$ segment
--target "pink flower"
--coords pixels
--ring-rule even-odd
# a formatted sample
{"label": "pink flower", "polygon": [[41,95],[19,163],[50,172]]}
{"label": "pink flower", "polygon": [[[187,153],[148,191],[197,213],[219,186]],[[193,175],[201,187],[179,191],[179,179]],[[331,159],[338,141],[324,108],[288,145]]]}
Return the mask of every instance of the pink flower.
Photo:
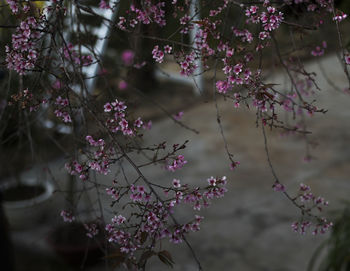
{"label": "pink flower", "polygon": [[216,184],[217,180],[213,177],[211,177],[207,180],[209,185],[212,186],[216,186]]}
{"label": "pink flower", "polygon": [[135,55],[133,51],[131,50],[125,50],[124,52],[123,50],[122,56],[122,60],[125,66],[131,66],[133,64]]}
{"label": "pink flower", "polygon": [[350,55],[348,54],[344,56],[345,61],[347,65],[350,65]]}
{"label": "pink flower", "polygon": [[242,73],[242,64],[238,63],[240,64],[236,64],[233,68],[234,73],[238,75],[241,71]]}
{"label": "pink flower", "polygon": [[220,93],[226,93],[229,87],[228,82],[226,81],[217,81],[216,84],[217,91]]}
{"label": "pink flower", "polygon": [[152,127],[152,121],[148,121],[148,122],[143,124],[143,126],[142,126],[144,130],[150,130]]}
{"label": "pink flower", "polygon": [[108,196],[109,195],[113,198],[111,199],[117,200],[119,199],[119,195],[115,188],[111,187],[113,188],[106,188],[106,192]]}
{"label": "pink flower", "polygon": [[[230,169],[233,170],[239,165],[240,165],[240,162],[239,161],[235,161],[230,164]],[[239,104],[238,105],[239,107]]]}
{"label": "pink flower", "polygon": [[154,58],[156,62],[161,63],[163,62],[164,58],[164,52],[160,50],[158,45],[156,45],[152,51],[153,58]]}
{"label": "pink flower", "polygon": [[124,90],[127,89],[128,85],[126,81],[122,80],[118,83],[118,87],[120,90]]}
{"label": "pink flower", "polygon": [[99,7],[102,9],[110,9],[111,8],[108,3],[104,0],[101,0],[99,4]]}
{"label": "pink flower", "polygon": [[347,18],[347,14],[343,13],[345,12],[340,12],[339,14],[334,17],[333,16],[333,21],[341,22],[342,21]]}
{"label": "pink flower", "polygon": [[88,225],[89,224],[84,224],[84,226],[87,231],[86,235],[90,238],[92,238],[98,234],[99,232],[99,230],[96,224],[92,224]]}
{"label": "pink flower", "polygon": [[144,194],[145,192],[145,187],[141,185],[139,186],[137,186],[137,190],[140,194]]}
{"label": "pink flower", "polygon": [[143,122],[140,117],[139,118],[135,120],[134,125],[134,127],[140,128],[143,124]]}
{"label": "pink flower", "polygon": [[311,51],[311,54],[314,56],[320,56],[324,55],[324,49],[319,46],[318,47],[317,45],[315,49]]}
{"label": "pink flower", "polygon": [[174,170],[181,169],[187,162],[188,161],[184,160],[184,156],[182,155],[178,155],[170,165],[169,163],[166,167],[169,171],[174,172],[176,171]]}
{"label": "pink flower", "polygon": [[299,189],[299,190],[303,192],[310,191],[311,191],[311,190],[310,186],[304,185],[306,184],[301,183]]}
{"label": "pink flower", "polygon": [[126,103],[122,101],[118,101],[116,98],[115,102],[112,102],[112,106],[113,106],[115,111],[126,111],[124,110],[128,107],[124,104]]}
{"label": "pink flower", "polygon": [[63,85],[62,85],[61,81],[57,80],[56,80],[52,86],[53,88],[57,90],[62,88]]}
{"label": "pink flower", "polygon": [[170,54],[172,51],[172,47],[168,45],[164,46],[164,51],[166,54]]}
{"label": "pink flower", "polygon": [[172,181],[174,187],[176,188],[180,188],[181,187],[180,180],[176,179],[173,179],[173,183]]}
{"label": "pink flower", "polygon": [[123,224],[126,220],[126,218],[121,215],[117,215],[119,216],[114,216],[116,217],[112,218],[112,223],[115,224],[119,225]]}
{"label": "pink flower", "polygon": [[263,31],[259,33],[259,39],[263,40],[269,37],[269,32]]}
{"label": "pink flower", "polygon": [[75,219],[75,218],[71,212],[69,211],[63,210],[60,212],[60,216],[63,218],[64,222],[66,222],[70,223],[74,221]]}
{"label": "pink flower", "polygon": [[124,129],[128,128],[129,124],[127,120],[126,119],[122,119],[119,123],[120,127],[123,129]]}
{"label": "pink flower", "polygon": [[106,103],[104,106],[104,112],[111,112],[113,108],[111,104],[110,103]]}
{"label": "pink flower", "polygon": [[298,222],[294,222],[291,226],[293,231],[296,232],[298,232],[299,227],[299,223]]}
{"label": "pink flower", "polygon": [[181,111],[177,113],[178,114],[173,115],[174,119],[178,121],[180,121],[184,113],[185,112]]}
{"label": "pink flower", "polygon": [[81,173],[83,170],[83,166],[77,162],[75,161],[74,160],[73,164],[75,168],[75,170],[77,173]]}
{"label": "pink flower", "polygon": [[275,182],[272,187],[273,187],[273,190],[277,192],[285,192],[285,186],[282,184],[278,182]]}

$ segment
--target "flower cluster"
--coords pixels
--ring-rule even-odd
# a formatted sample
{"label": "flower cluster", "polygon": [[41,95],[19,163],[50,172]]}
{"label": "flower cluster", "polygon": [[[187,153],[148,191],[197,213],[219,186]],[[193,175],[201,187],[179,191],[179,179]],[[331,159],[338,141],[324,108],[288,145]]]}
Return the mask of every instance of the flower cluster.
{"label": "flower cluster", "polygon": [[262,24],[263,29],[270,32],[277,29],[280,25],[283,20],[283,13],[281,12],[277,12],[275,7],[269,6],[267,8],[267,12],[262,12],[260,16],[260,20]]}
{"label": "flower cluster", "polygon": [[275,182],[272,187],[274,191],[279,192],[285,192],[286,190],[285,186],[279,182]]}
{"label": "flower cluster", "polygon": [[107,190],[106,191],[107,195],[111,196],[113,200],[118,200],[119,198],[119,194],[117,190],[118,189],[116,189],[113,187],[109,187],[105,189]]}
{"label": "flower cluster", "polygon": [[13,14],[17,14],[19,12],[20,8],[19,2],[18,4],[16,0],[7,0],[7,2]]}
{"label": "flower cluster", "polygon": [[325,201],[325,199],[321,197],[316,197],[311,191],[311,190],[310,186],[308,186],[302,183],[299,188],[299,194],[298,196],[300,201],[304,203],[308,203],[312,205],[313,208],[317,208],[320,211],[322,211],[323,206],[328,206],[328,201]]}
{"label": "flower cluster", "polygon": [[97,225],[93,223],[91,224],[84,224],[84,226],[87,232],[86,235],[90,238],[94,238],[97,234],[98,236],[99,230],[99,229]]}
{"label": "flower cluster", "polygon": [[223,10],[227,8],[229,1],[230,0],[223,0],[223,2],[222,6],[220,6],[216,9],[211,9],[209,12],[209,16],[212,17],[216,16],[221,13],[222,13]]}
{"label": "flower cluster", "polygon": [[38,42],[41,36],[40,29],[40,25],[35,17],[28,17],[21,22],[19,27],[16,28],[16,33],[12,35],[12,48],[6,45],[6,61],[8,69],[14,70],[21,75],[23,75],[34,69],[36,63],[38,59]]}
{"label": "flower cluster", "polygon": [[35,98],[33,94],[28,88],[16,94],[11,95],[11,101],[8,102],[8,105],[13,105],[14,103],[18,103],[22,109],[24,109],[29,108],[29,112],[32,112],[38,110],[38,109],[41,104],[45,104],[49,102],[48,101],[47,99],[35,100],[36,96]]}
{"label": "flower cluster", "polygon": [[[84,45],[82,36],[69,42],[65,35],[55,35],[58,28],[67,23],[63,20],[66,10],[62,6],[62,1],[50,0],[53,5],[46,8],[54,15],[45,17],[43,12],[35,12],[28,1],[6,0],[18,23],[10,46],[6,46],[6,66],[22,75],[21,82],[28,85],[29,78],[25,76],[30,72],[40,71],[50,87],[40,91],[51,98],[34,100],[37,93],[21,86],[19,94],[13,95],[13,99],[21,102],[22,108],[29,106],[35,111],[43,102],[54,108],[53,112],[66,123],[70,123],[78,110],[87,114],[87,122],[96,121],[93,125],[94,136],[86,132],[85,144],[66,165],[66,171],[82,180],[87,187],[93,183],[97,190],[101,189],[111,202],[109,211],[114,216],[108,220],[105,229],[108,240],[118,248],[124,257],[136,267],[147,257],[144,253],[152,253],[157,249],[156,242],[165,239],[176,244],[183,242],[187,233],[199,231],[203,217],[195,214],[190,219],[178,222],[175,217],[176,211],[186,205],[196,211],[209,206],[213,199],[222,198],[228,190],[226,177],[210,177],[198,187],[187,184],[182,180],[174,178],[168,183],[163,180],[150,180],[141,172],[143,168],[161,163],[166,170],[174,172],[187,164],[184,156],[178,153],[187,145],[174,144],[173,149],[167,152],[167,142],[147,146],[141,141],[143,130],[151,129],[152,121],[145,122],[142,116],[132,114],[124,101],[119,98],[105,103],[99,112],[92,104],[97,91],[82,97],[69,92],[68,84],[85,85],[87,77],[83,74],[84,68],[94,62],[102,65],[98,76],[108,73],[93,46]],[[301,132],[306,139],[306,127],[298,120],[318,112],[324,112],[315,105],[312,96],[318,88],[314,73],[308,73],[295,52],[299,49],[311,56],[323,56],[327,47],[326,42],[299,47],[299,39],[289,53],[278,47],[276,31],[283,27],[294,29],[318,29],[326,21],[322,17],[327,13],[337,24],[348,17],[342,11],[334,11],[333,0],[284,0],[283,4],[268,0],[254,1],[249,4],[245,1],[213,1],[203,9],[194,11],[202,16],[199,20],[191,11],[193,2],[188,0],[180,1],[143,0],[130,2],[129,8],[123,9],[116,28],[129,35],[136,31],[137,35],[144,36],[142,25],[153,25],[164,28],[170,16],[176,33],[165,38],[150,37],[150,42],[154,41],[148,56],[159,64],[172,57],[179,66],[181,76],[198,76],[202,72],[210,71],[215,62],[215,90],[226,99],[231,100],[235,108],[242,106],[256,110],[257,122],[263,128],[281,128],[289,134]],[[328,204],[324,198],[315,196],[307,185],[301,184],[296,197],[289,196],[286,187],[277,180],[272,186],[274,191],[281,192],[301,210],[302,218],[292,225],[293,230],[302,234],[311,229],[313,234],[324,233],[333,225],[319,215]],[[290,80],[290,87],[277,87],[272,83],[264,83],[263,54],[271,47]],[[120,66],[129,72],[129,68],[143,69],[148,63],[137,53],[131,50],[125,50],[120,57]],[[233,6],[242,14],[243,22],[234,26],[223,20],[225,11],[229,15]],[[314,17],[300,24],[288,15],[288,10],[295,7]],[[112,184],[102,184],[90,180],[91,171],[112,177]],[[84,224],[89,239],[95,237],[101,229],[98,223]],[[95,13],[86,3],[73,3],[77,13]],[[112,9],[119,3],[105,0],[99,0],[100,9]],[[63,221],[72,222],[76,219],[71,211],[61,210]],[[280,119],[280,109],[297,120],[294,124]],[[115,80],[120,90],[126,89],[129,84],[120,77]],[[236,169],[239,164],[227,150],[232,170]],[[91,48],[91,55],[82,55],[81,47]],[[350,66],[350,55],[345,50],[344,61]],[[178,121],[182,119],[183,111],[171,116]],[[112,91],[107,94],[101,90],[101,99],[106,99],[106,95],[116,95]],[[126,164],[134,170],[133,174],[124,168]],[[132,160],[138,155],[142,155],[142,159]],[[77,97],[71,106],[72,97]],[[217,123],[221,124],[218,112]],[[79,22],[80,16],[76,16],[75,20]],[[216,77],[217,69],[222,71]],[[123,92],[123,97],[131,94]],[[189,35],[194,28],[196,33]],[[293,40],[293,31],[289,33]]]}
{"label": "flower cluster", "polygon": [[86,139],[90,146],[98,148],[94,151],[93,151],[86,161],[79,163],[78,161],[74,161],[65,165],[67,171],[72,175],[78,175],[80,179],[84,181],[88,179],[89,174],[89,170],[93,170],[101,174],[106,175],[109,173],[109,166],[112,162],[112,158],[114,154],[114,150],[112,149],[105,148],[105,143],[103,139],[98,139],[100,140],[95,141],[92,136],[88,135]]}
{"label": "flower cluster", "polygon": [[333,20],[339,22],[340,22],[347,18],[347,14],[343,13],[345,12],[340,12],[335,16],[334,15]]}
{"label": "flower cluster", "polygon": [[333,223],[331,222],[329,222],[324,218],[317,223],[315,224],[311,223],[313,222],[307,221],[294,222],[291,226],[294,232],[299,233],[303,235],[306,234],[307,230],[312,229],[312,234],[315,235],[320,234],[324,234],[328,232],[333,225]]}
{"label": "flower cluster", "polygon": [[[301,234],[305,234],[308,228],[312,228],[312,234],[315,235],[319,233],[322,234],[326,233],[332,226],[333,224],[332,222],[328,222],[327,219],[318,217],[312,214],[311,212],[316,209],[318,212],[322,212],[324,207],[328,206],[328,201],[321,197],[320,196],[316,197],[311,191],[310,186],[301,183],[299,187],[298,195],[294,200],[296,204],[298,204],[301,209],[307,218],[307,216],[311,219],[307,219],[303,216],[300,222],[296,222],[292,224],[292,228],[295,232],[299,232]],[[312,217],[315,222],[311,221]]]}
{"label": "flower cluster", "polygon": [[178,60],[181,69],[180,73],[181,75],[188,76],[193,75],[194,72],[197,67],[198,67],[196,63],[195,64],[196,57],[196,53],[194,52],[189,53],[191,54],[184,54],[180,57],[179,55]]}
{"label": "flower cluster", "polygon": [[[131,185],[126,191],[130,192],[130,197],[140,210],[140,214],[133,213],[127,217],[120,214],[115,216],[111,219],[111,223],[107,224],[105,228],[108,234],[108,238],[109,242],[118,244],[121,252],[126,254],[130,258],[135,257],[135,252],[148,247],[150,243],[166,238],[171,242],[176,244],[182,242],[187,233],[199,231],[203,216],[195,215],[193,220],[183,224],[174,223],[172,215],[174,212],[174,207],[183,203],[193,205],[194,209],[199,211],[202,205],[206,207],[209,206],[209,202],[214,198],[221,198],[226,191],[226,177],[218,178],[211,177],[207,180],[209,185],[201,190],[200,188],[190,189],[188,185],[180,185],[180,180],[174,179],[172,183],[174,188],[170,188],[164,191],[168,199],[162,200],[156,195],[157,199],[153,200],[149,197],[144,196],[151,194],[142,186],[137,186]],[[138,224],[134,231],[132,225]]]}
{"label": "flower cluster", "polygon": [[164,59],[165,54],[170,54],[172,51],[172,47],[168,45],[164,46],[164,51],[160,50],[158,45],[156,45],[152,51],[153,58],[154,58],[156,62],[161,63],[165,60]]}
{"label": "flower cluster", "polygon": [[145,187],[141,185],[136,186],[132,185],[130,187],[130,193],[131,191],[130,198],[133,202],[138,202],[143,201],[148,202],[151,198],[150,194],[146,192]]}
{"label": "flower cluster", "polygon": [[184,158],[184,156],[182,155],[178,155],[178,156],[174,158],[172,162],[168,161],[168,163],[166,167],[166,169],[172,172],[176,172],[175,171],[182,168],[187,162]]}
{"label": "flower cluster", "polygon": [[117,99],[113,102],[109,102],[104,105],[104,112],[108,113],[109,117],[106,122],[107,125],[110,131],[114,133],[121,131],[123,135],[128,136],[135,136],[141,128],[144,128],[142,119],[139,116],[136,120],[132,122],[126,118],[126,111],[127,107],[123,101]]}
{"label": "flower cluster", "polygon": [[322,43],[322,46],[316,46],[316,48],[315,49],[311,51],[311,55],[316,56],[320,56],[324,55],[324,49],[328,48],[327,47],[327,44],[324,40]]}
{"label": "flower cluster", "polygon": [[79,50],[73,48],[75,47],[73,44],[69,43],[65,46],[63,50],[63,54],[66,59],[72,63],[83,66],[88,66],[92,64],[93,60],[91,55],[81,55],[79,54]]}
{"label": "flower cluster", "polygon": [[166,25],[164,6],[165,8],[165,2],[159,1],[155,3],[151,3],[154,1],[149,0],[145,0],[142,4],[142,8],[137,7],[134,3],[131,4],[128,13],[132,17],[127,20],[124,16],[119,17],[118,27],[123,30],[127,30],[127,27],[135,28],[135,26],[139,24],[143,24],[147,25],[151,23],[154,23],[162,27]]}
{"label": "flower cluster", "polygon": [[[109,166],[111,162],[111,161],[110,157],[114,154],[114,150],[106,149],[105,146],[105,142],[102,138],[96,141],[92,138],[92,136],[87,135],[86,139],[92,147],[97,147],[97,150],[93,152],[93,156],[91,160],[87,163],[88,168],[97,172],[101,174],[107,175],[110,171],[109,170]],[[83,178],[80,176],[81,179],[85,179]]]}
{"label": "flower cluster", "polygon": [[59,108],[54,111],[56,117],[62,118],[63,122],[67,123],[72,122],[71,116],[70,115],[67,110],[68,108],[69,102],[67,98],[63,98],[60,96],[59,95],[56,99],[55,105]]}

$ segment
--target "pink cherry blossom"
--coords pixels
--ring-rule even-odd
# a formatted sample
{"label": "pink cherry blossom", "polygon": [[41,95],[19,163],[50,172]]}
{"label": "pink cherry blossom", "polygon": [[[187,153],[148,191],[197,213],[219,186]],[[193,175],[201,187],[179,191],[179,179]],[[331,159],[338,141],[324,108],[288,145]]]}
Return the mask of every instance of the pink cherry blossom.
{"label": "pink cherry blossom", "polygon": [[135,53],[131,50],[124,50],[122,53],[122,60],[125,66],[132,66],[134,61]]}
{"label": "pink cherry blossom", "polygon": [[62,210],[60,213],[61,217],[63,218],[64,222],[72,223],[75,219],[75,218],[71,212],[70,211]]}
{"label": "pink cherry blossom", "polygon": [[121,90],[126,90],[128,87],[128,85],[126,81],[122,80],[118,83],[118,88]]}

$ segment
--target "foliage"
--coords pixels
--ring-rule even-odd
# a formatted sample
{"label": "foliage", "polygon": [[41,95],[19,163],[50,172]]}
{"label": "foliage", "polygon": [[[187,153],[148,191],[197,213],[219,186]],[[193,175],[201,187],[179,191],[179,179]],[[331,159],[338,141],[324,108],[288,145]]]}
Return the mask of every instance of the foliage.
{"label": "foliage", "polygon": [[323,242],[321,246],[316,250],[309,264],[308,270],[329,271],[345,271],[350,270],[350,211],[348,206],[342,213],[335,221],[331,234],[327,240]]}

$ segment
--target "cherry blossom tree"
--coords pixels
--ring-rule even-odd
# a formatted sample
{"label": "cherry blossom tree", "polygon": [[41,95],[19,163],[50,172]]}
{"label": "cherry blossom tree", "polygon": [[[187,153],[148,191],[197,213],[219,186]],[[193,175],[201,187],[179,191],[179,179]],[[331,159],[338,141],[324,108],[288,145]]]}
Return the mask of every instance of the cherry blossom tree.
{"label": "cherry blossom tree", "polygon": [[[198,188],[175,178],[161,184],[143,175],[143,167],[162,167],[166,171],[174,172],[190,166],[182,153],[183,148],[191,147],[186,141],[171,145],[164,142],[158,142],[151,146],[142,146],[142,135],[150,130],[153,123],[142,116],[134,116],[130,101],[123,100],[109,89],[103,55],[94,48],[91,28],[82,19],[84,14],[96,17],[110,29],[110,35],[103,38],[110,40],[113,36],[144,40],[153,45],[151,50],[143,52],[147,57],[135,54],[132,45],[121,53],[116,65],[120,72],[119,89],[136,88],[126,71],[146,69],[150,65],[171,61],[178,64],[181,76],[191,78],[196,82],[203,73],[212,73],[213,97],[215,105],[220,97],[232,102],[235,108],[245,106],[256,112],[256,124],[262,130],[267,158],[273,177],[272,188],[286,197],[300,214],[300,219],[292,224],[292,230],[303,234],[309,231],[315,234],[327,232],[333,224],[321,215],[323,208],[329,204],[326,200],[313,194],[309,186],[301,184],[296,195],[291,194],[277,175],[270,160],[265,130],[278,129],[288,133],[300,133],[308,146],[308,130],[304,118],[327,112],[309,99],[319,87],[313,73],[304,69],[303,59],[321,57],[328,49],[327,40],[296,39],[295,33],[305,36],[321,34],[325,26],[333,27],[338,36],[337,49],[344,74],[349,79],[350,55],[343,38],[341,26],[347,21],[347,14],[337,9],[333,0],[260,0],[254,1],[232,0],[210,1],[171,0],[98,1],[98,8],[116,13],[116,20],[111,20],[96,13],[95,7],[82,1],[47,0],[44,5],[38,5],[37,1],[6,0],[0,7],[8,12],[7,20],[0,26],[2,31],[10,31],[12,39],[3,49],[5,53],[4,65],[11,76],[7,76],[7,87],[15,94],[6,97],[6,107],[16,107],[27,115],[47,117],[43,112],[51,112],[56,122],[70,128],[76,140],[71,157],[67,160],[66,169],[75,180],[95,187],[110,198],[110,206],[101,207],[95,222],[85,225],[88,237],[93,238],[102,231],[109,244],[120,251],[120,260],[129,268],[144,270],[149,257],[157,256],[166,264],[172,265],[172,258],[169,252],[160,249],[159,244],[164,238],[175,244],[183,242],[188,246],[201,271],[201,266],[194,249],[186,238],[189,233],[199,231],[203,218],[198,211],[227,194],[227,178],[214,171]],[[290,86],[286,91],[280,91],[273,82],[266,82],[265,71],[269,66],[265,64],[272,51],[277,55],[281,69],[288,75]],[[228,161],[227,167],[238,171],[240,163],[231,152],[226,140],[219,113],[216,114]],[[191,220],[180,223],[176,217],[177,209],[190,205],[194,210]],[[116,166],[121,173],[106,187],[96,182],[96,175],[114,175]],[[63,220],[68,223],[74,221],[77,215],[73,209],[59,210]],[[282,49],[281,39],[288,32],[293,42],[288,51]],[[168,116],[185,129],[194,130],[181,122],[182,112]],[[123,168],[125,163],[132,167],[137,176],[126,176]],[[99,68],[93,77],[87,77],[86,69],[96,64]],[[146,155],[150,159],[141,165],[136,162],[134,156]],[[91,80],[97,80],[102,95],[89,87]],[[103,208],[110,208],[110,212],[114,214],[111,219],[105,219]],[[285,111],[293,121],[286,124],[280,113]],[[312,158],[307,149],[305,160]],[[193,40],[190,34],[192,30],[196,30]],[[146,27],[152,27],[154,31],[145,31]]]}

